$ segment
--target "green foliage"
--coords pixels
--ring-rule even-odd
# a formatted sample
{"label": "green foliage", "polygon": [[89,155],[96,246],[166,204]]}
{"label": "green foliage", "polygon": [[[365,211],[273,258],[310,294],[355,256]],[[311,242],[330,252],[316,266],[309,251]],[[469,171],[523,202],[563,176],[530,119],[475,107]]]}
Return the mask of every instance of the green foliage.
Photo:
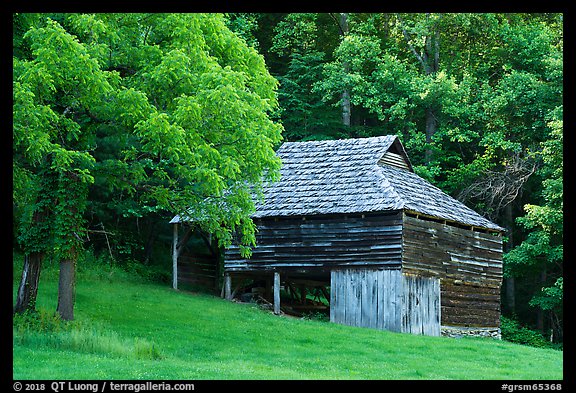
{"label": "green foliage", "polygon": [[556,281],[553,286],[549,287],[543,287],[541,290],[542,293],[534,296],[530,303],[531,306],[536,306],[544,310],[551,311],[562,310],[563,302],[563,277],[559,277]]}
{"label": "green foliage", "polygon": [[273,37],[273,44],[270,50],[284,56],[296,53],[303,54],[317,49],[318,42],[316,39],[318,36],[318,28],[317,24],[318,14],[312,13],[296,13],[289,14],[275,26],[275,34]]}
{"label": "green foliage", "polygon": [[542,348],[554,348],[554,346],[542,336],[542,334],[523,326],[516,320],[502,316],[501,319],[501,329],[502,339],[508,341],[519,344]]}
{"label": "green foliage", "polygon": [[143,281],[160,283],[167,284],[172,282],[172,272],[161,266],[153,265],[145,265],[138,261],[128,261],[124,263],[122,268],[129,274],[139,278]]}
{"label": "green foliage", "polygon": [[43,310],[38,311],[27,311],[22,314],[16,314],[13,318],[13,326],[16,332],[20,337],[24,337],[25,334],[29,332],[35,332],[49,334],[61,332],[69,328],[69,325],[61,319],[58,313],[50,312]]}
{"label": "green foliage", "polygon": [[[151,257],[151,246],[135,234],[133,224],[143,222],[150,233],[158,222],[179,213],[196,218],[203,229],[217,235],[223,246],[229,244],[235,231],[241,233],[239,240],[247,247],[254,244],[254,227],[249,218],[254,206],[251,195],[260,192],[262,181],[276,178],[280,163],[273,150],[281,139],[282,126],[271,117],[278,108],[276,93],[278,82],[268,73],[262,56],[226,27],[226,19],[218,14],[38,14],[28,17],[15,14],[16,28],[14,59],[14,117],[13,136],[15,188],[13,197],[20,227],[20,244],[26,252],[42,250],[69,259],[83,244],[96,224],[114,234],[99,246],[114,250],[120,258],[127,249],[129,258]],[[49,217],[34,230],[33,218],[45,206],[53,206]]]}
{"label": "green foliage", "polygon": [[258,29],[258,14],[252,13],[231,13],[226,15],[226,26],[237,35],[245,40],[248,45],[258,49],[259,47],[259,42],[254,36],[255,31]]}
{"label": "green foliage", "polygon": [[548,126],[551,130],[549,139],[541,143],[541,148],[533,153],[543,162],[538,174],[543,178],[539,204],[528,204],[524,205],[525,215],[517,218],[517,222],[529,231],[525,240],[505,255],[505,275],[517,277],[525,275],[536,274],[542,270],[546,271],[546,281],[540,283],[529,302],[530,306],[537,307],[552,314],[553,320],[557,321],[554,329],[559,330],[556,334],[562,336],[561,323],[563,312],[563,261],[564,257],[563,238],[563,133],[562,108],[560,107],[550,115]]}
{"label": "green foliage", "polygon": [[290,141],[313,139],[317,140],[324,139],[333,139],[335,130],[341,128],[341,122],[339,110],[334,108],[326,108],[321,95],[313,87],[314,83],[322,77],[322,67],[324,60],[324,54],[320,52],[310,52],[303,54],[295,53],[291,54],[287,73],[277,78],[280,82],[279,95],[279,100],[282,110],[283,125],[285,129],[284,137]]}
{"label": "green foliage", "polygon": [[[108,76],[88,54],[85,47],[53,20],[47,19],[43,27],[32,27],[24,34],[23,39],[29,41],[32,60],[14,59],[14,104],[13,109],[14,161],[15,173],[33,179],[28,190],[37,200],[22,217],[21,241],[27,252],[53,252],[62,258],[74,258],[75,250],[81,246],[81,239],[84,223],[83,214],[86,204],[87,187],[95,180],[90,172],[95,160],[86,149],[80,124],[75,114],[91,107],[97,113],[101,101],[105,100],[110,88]],[[30,221],[35,214],[50,214],[39,223]]]}

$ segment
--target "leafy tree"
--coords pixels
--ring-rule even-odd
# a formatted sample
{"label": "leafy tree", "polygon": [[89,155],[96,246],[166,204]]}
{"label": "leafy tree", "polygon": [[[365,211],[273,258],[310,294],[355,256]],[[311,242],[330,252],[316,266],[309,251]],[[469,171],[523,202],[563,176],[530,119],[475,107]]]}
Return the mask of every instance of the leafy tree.
{"label": "leafy tree", "polygon": [[33,257],[27,259],[22,280],[20,291],[32,291],[28,296],[20,292],[15,310],[20,311],[34,307],[41,262],[47,252],[53,253],[61,262],[61,279],[59,289],[58,310],[64,319],[73,319],[71,304],[73,297],[73,268],[83,229],[83,214],[86,202],[86,187],[94,181],[90,172],[94,159],[87,151],[80,124],[75,120],[75,112],[92,108],[97,111],[110,88],[109,74],[102,72],[80,43],[70,35],[55,21],[48,20],[44,27],[33,27],[22,38],[29,39],[33,60],[20,60],[14,57],[14,104],[13,109],[14,125],[15,175],[29,177],[28,185],[37,185],[31,192],[37,199],[30,212],[31,220],[24,216],[21,239],[27,256],[32,253]]}
{"label": "leafy tree", "polygon": [[506,255],[506,275],[519,277],[536,274],[542,277],[539,287],[530,301],[530,305],[545,311],[549,314],[551,327],[557,340],[561,341],[563,334],[562,324],[563,306],[563,130],[562,111],[560,106],[552,115],[548,125],[551,129],[550,139],[541,143],[542,149],[533,153],[544,162],[538,173],[542,178],[541,202],[537,204],[525,204],[524,209],[526,214],[516,220],[529,231],[525,240]]}
{"label": "leafy tree", "polygon": [[[22,53],[31,53],[30,58],[14,56],[14,155],[16,182],[23,185],[14,192],[33,186],[39,199],[31,213],[22,214],[21,244],[27,255],[33,252],[51,253],[61,264],[60,289],[58,310],[65,319],[73,319],[74,263],[86,237],[86,218],[102,223],[105,217],[142,217],[159,214],[165,220],[175,214],[191,217],[203,230],[216,235],[221,245],[230,244],[233,233],[239,232],[244,254],[254,242],[254,225],[249,217],[254,208],[252,195],[260,192],[262,182],[276,177],[279,163],[272,148],[281,140],[282,126],[269,117],[277,108],[277,82],[267,71],[262,56],[226,27],[224,16],[216,14],[59,14],[51,17],[41,16],[22,38]],[[45,222],[49,236],[29,231],[33,217],[41,217],[47,204],[54,206]],[[33,308],[32,302],[15,310]],[[39,188],[53,178],[47,189]],[[14,200],[24,200],[23,196],[15,195]],[[31,286],[21,285],[25,292]]]}
{"label": "leafy tree", "polygon": [[282,110],[283,125],[285,129],[284,136],[287,140],[306,140],[333,139],[336,133],[342,126],[341,113],[337,108],[327,107],[322,100],[322,94],[312,89],[314,83],[321,78],[325,55],[321,52],[310,52],[303,54],[295,53],[291,54],[287,74],[277,77],[280,83],[279,100]]}
{"label": "leafy tree", "polygon": [[[281,115],[285,129],[285,137],[289,140],[329,139],[346,136],[350,131],[343,131],[350,126],[350,102],[340,101],[339,108],[327,106],[323,100],[323,93],[314,88],[314,84],[323,77],[322,72],[324,64],[332,59],[334,50],[345,33],[346,27],[346,14],[297,13],[287,15],[275,24],[270,52],[280,57],[284,63],[283,67],[276,70],[278,79],[280,83],[279,96],[282,111]],[[347,97],[342,89],[339,94]]]}
{"label": "leafy tree", "polygon": [[[353,128],[339,130],[339,137],[367,136],[394,133],[400,135],[409,151],[416,172],[508,229],[505,239],[505,252],[520,245],[533,229],[523,221],[515,222],[514,217],[525,214],[523,205],[543,205],[536,196],[543,192],[546,165],[536,152],[542,150],[542,143],[556,139],[548,123],[557,111],[562,102],[563,87],[562,68],[562,14],[434,14],[349,14],[347,19],[349,30],[342,40],[339,31],[332,31],[332,41],[337,45],[324,53],[322,73],[310,91],[321,94],[326,110],[341,106],[342,91],[348,91],[353,109],[352,123],[363,123],[366,127],[360,132]],[[526,310],[536,288],[538,296],[531,304],[551,304],[545,294],[558,297],[558,286],[544,276],[559,278],[560,273],[544,274],[542,264],[536,263],[539,278],[534,281],[527,264],[521,264],[505,280],[506,302],[513,306],[515,294],[530,293],[529,299],[519,298],[525,322],[531,318]],[[295,15],[285,19],[299,21],[300,31],[308,31],[313,35],[321,31],[331,31],[319,24],[323,14],[313,16]],[[299,38],[295,31],[285,29],[281,40],[299,50],[310,41],[308,36]],[[301,93],[294,89],[283,97],[295,114],[309,103],[297,98]],[[315,70],[316,59],[299,57],[299,69]],[[542,285],[551,289],[540,292]],[[504,307],[506,313],[514,307]]]}

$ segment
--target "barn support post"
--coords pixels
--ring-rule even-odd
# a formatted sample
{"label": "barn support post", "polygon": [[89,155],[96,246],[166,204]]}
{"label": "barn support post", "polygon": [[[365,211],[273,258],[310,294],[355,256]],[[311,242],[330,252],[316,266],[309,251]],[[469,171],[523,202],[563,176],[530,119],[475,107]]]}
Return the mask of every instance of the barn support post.
{"label": "barn support post", "polygon": [[178,240],[178,225],[179,224],[175,223],[173,229],[173,253],[172,257],[173,267],[173,281],[172,285],[173,289],[178,289],[178,246],[177,248]]}
{"label": "barn support post", "polygon": [[231,278],[231,275],[228,273],[226,273],[224,277],[224,289],[225,299],[228,300],[232,300]]}
{"label": "barn support post", "polygon": [[278,272],[274,272],[274,283],[273,285],[274,289],[273,291],[274,295],[274,314],[279,315],[280,313],[280,275]]}

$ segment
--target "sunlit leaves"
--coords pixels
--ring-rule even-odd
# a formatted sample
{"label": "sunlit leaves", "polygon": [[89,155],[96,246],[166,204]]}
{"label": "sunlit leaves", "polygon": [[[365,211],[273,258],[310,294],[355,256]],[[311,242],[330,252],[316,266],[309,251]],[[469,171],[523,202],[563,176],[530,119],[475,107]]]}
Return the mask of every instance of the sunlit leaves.
{"label": "sunlit leaves", "polygon": [[[258,194],[262,180],[276,177],[280,164],[272,149],[281,139],[282,126],[268,117],[277,107],[276,90],[278,83],[267,71],[262,56],[226,28],[223,16],[216,14],[69,14],[57,16],[59,23],[40,14],[37,24],[24,35],[21,45],[30,44],[31,59],[14,59],[14,148],[18,158],[16,174],[22,177],[20,190],[24,190],[30,176],[42,176],[38,169],[48,154],[51,160],[41,165],[61,179],[51,183],[55,193],[52,198],[58,203],[55,236],[72,239],[72,226],[79,232],[83,222],[70,215],[81,215],[86,204],[86,187],[73,192],[71,187],[94,184],[95,190],[89,203],[90,207],[104,206],[124,215],[142,217],[146,214],[167,211],[169,215],[191,210],[202,227],[220,236],[224,244],[231,242],[233,231],[238,230],[245,245],[253,244],[253,225],[248,217],[254,208],[252,196]],[[24,170],[29,165],[33,172]]]}

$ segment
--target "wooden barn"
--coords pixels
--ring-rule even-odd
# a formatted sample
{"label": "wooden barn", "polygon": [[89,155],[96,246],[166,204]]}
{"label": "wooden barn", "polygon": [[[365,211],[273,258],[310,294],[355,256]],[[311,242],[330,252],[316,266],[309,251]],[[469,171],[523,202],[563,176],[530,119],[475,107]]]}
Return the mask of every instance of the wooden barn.
{"label": "wooden barn", "polygon": [[258,229],[256,246],[250,259],[242,258],[236,245],[231,246],[224,254],[225,296],[230,299],[245,291],[246,283],[256,283],[262,297],[272,303],[277,314],[284,307],[280,294],[291,296],[285,307],[320,308],[323,304],[313,299],[323,293],[331,322],[349,325],[428,335],[466,334],[499,336],[500,292],[502,277],[502,234],[504,230],[415,174],[404,148],[396,136],[375,137],[328,141],[286,142],[276,152],[283,162],[280,181],[265,187],[265,198],[253,216]]}

